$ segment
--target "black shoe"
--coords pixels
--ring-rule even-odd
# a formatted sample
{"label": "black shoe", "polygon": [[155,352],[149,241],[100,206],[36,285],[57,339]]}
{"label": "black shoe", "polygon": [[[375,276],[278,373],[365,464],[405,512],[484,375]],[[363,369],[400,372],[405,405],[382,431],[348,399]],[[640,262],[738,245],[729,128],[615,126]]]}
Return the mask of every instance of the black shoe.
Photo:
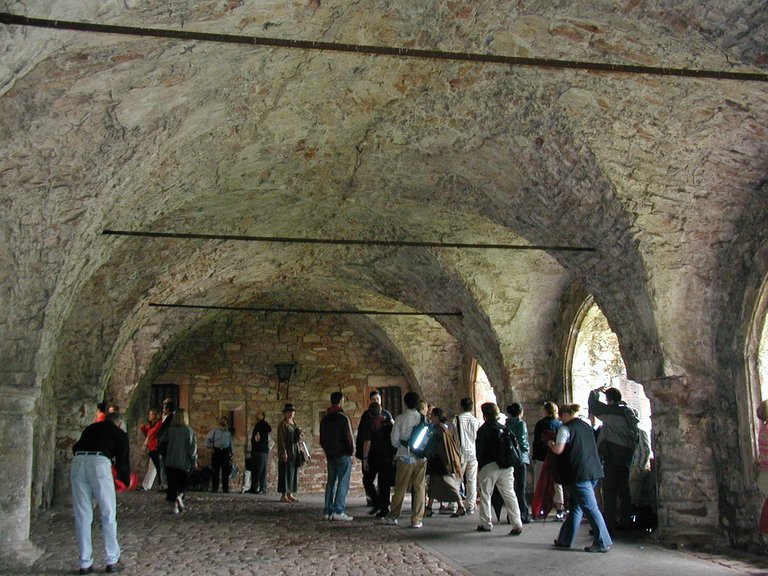
{"label": "black shoe", "polygon": [[379,511],[379,509],[378,507],[374,507],[367,513],[370,515],[377,515]]}
{"label": "black shoe", "polygon": [[522,528],[518,528],[520,529],[513,529],[509,532],[509,536],[518,536],[522,535],[523,531]]}
{"label": "black shoe", "polygon": [[490,532],[493,530],[490,528],[488,528],[482,525],[478,525],[476,529],[477,532]]}
{"label": "black shoe", "polygon": [[91,574],[93,571],[93,566],[90,566],[86,568],[81,568],[79,569],[79,573],[80,575]]}
{"label": "black shoe", "polygon": [[122,564],[119,561],[113,564],[108,564],[106,567],[106,573],[113,573],[122,572],[124,569],[124,565]]}
{"label": "black shoe", "polygon": [[554,546],[557,548],[570,548],[570,546],[565,544],[565,543],[560,542],[558,539],[555,539],[554,542]]}
{"label": "black shoe", "polygon": [[382,509],[378,511],[376,515],[377,518],[383,518],[389,515],[389,510],[387,509]]}
{"label": "black shoe", "polygon": [[606,546],[597,546],[591,545],[593,546],[587,546],[584,548],[585,552],[596,553],[606,553],[611,550],[611,546],[610,545]]}

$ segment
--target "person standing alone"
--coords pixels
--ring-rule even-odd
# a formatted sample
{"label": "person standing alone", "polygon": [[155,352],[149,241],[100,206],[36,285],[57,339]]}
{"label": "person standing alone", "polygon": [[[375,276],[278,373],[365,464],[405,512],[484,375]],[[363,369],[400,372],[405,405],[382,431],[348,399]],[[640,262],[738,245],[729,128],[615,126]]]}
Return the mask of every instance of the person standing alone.
{"label": "person standing alone", "polygon": [[219,420],[219,428],[209,431],[205,441],[205,446],[213,451],[211,461],[211,465],[213,472],[211,492],[217,493],[219,484],[219,477],[221,477],[221,484],[223,493],[229,493],[229,480],[233,456],[232,437],[228,427],[229,422],[227,417],[223,416]]}
{"label": "person standing alone", "polygon": [[346,498],[349,487],[354,449],[354,443],[350,421],[348,417],[343,411],[341,404],[344,396],[342,392],[337,391],[330,395],[330,405],[320,424],[320,443],[326,455],[327,461],[327,480],[324,507],[324,519],[335,521],[350,521],[354,518],[346,514]]}
{"label": "person standing alone", "polygon": [[127,484],[130,483],[129,437],[120,427],[122,419],[119,413],[106,414],[105,420],[92,424],[84,429],[79,440],[73,446],[73,457],[70,474],[76,537],[79,551],[80,574],[89,574],[93,572],[92,538],[93,504],[94,500],[100,511],[105,550],[106,573],[121,572],[123,568],[119,561],[121,551],[117,538],[117,511],[115,485],[112,474],[112,460],[117,470],[117,478]]}
{"label": "person standing alone", "polygon": [[257,494],[267,494],[267,479],[269,444],[269,435],[272,430],[271,426],[266,420],[266,413],[262,411],[257,414],[257,421],[252,431],[251,440],[251,457],[253,472],[253,478],[250,492]]}

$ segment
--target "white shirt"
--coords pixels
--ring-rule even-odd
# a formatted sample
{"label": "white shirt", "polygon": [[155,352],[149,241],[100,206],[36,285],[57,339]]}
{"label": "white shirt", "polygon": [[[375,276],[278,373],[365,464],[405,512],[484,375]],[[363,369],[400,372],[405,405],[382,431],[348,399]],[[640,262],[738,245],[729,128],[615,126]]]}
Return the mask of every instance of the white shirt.
{"label": "white shirt", "polygon": [[476,459],[476,439],[477,433],[480,423],[470,412],[463,412],[456,417],[456,422],[454,426],[454,436],[461,452],[465,459],[470,461]]}
{"label": "white shirt", "polygon": [[411,433],[414,427],[421,422],[422,418],[421,414],[416,409],[409,409],[395,418],[393,428],[391,434],[391,445],[397,449],[396,458],[403,460],[408,460],[415,461],[417,460],[410,452],[407,446],[402,445],[401,440],[407,442],[410,438]]}

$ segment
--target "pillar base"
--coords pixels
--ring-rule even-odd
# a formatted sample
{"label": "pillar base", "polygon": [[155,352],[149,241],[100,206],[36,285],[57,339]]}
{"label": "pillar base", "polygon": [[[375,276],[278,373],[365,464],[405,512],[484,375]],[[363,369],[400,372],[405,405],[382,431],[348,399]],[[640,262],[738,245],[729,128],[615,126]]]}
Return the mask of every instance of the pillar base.
{"label": "pillar base", "polygon": [[715,549],[729,546],[728,540],[725,534],[721,531],[714,528],[703,527],[697,528],[688,528],[677,526],[673,528],[659,528],[656,534],[656,539],[659,545],[673,549],[687,549],[691,550],[702,549]]}
{"label": "pillar base", "polygon": [[11,568],[20,568],[29,567],[37,561],[44,552],[36,546],[30,540],[20,542],[6,543],[0,543],[0,566]]}

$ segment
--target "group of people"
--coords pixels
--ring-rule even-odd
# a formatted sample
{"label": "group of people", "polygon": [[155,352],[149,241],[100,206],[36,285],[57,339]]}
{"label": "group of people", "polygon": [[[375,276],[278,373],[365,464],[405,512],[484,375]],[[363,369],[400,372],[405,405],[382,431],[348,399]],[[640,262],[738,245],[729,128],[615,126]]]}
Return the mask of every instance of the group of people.
{"label": "group of people", "polygon": [[[423,526],[422,518],[431,516],[434,500],[452,506],[451,517],[458,517],[474,513],[477,505],[478,484],[480,488],[480,524],[477,531],[487,532],[492,530],[491,499],[495,489],[501,494],[512,529],[510,535],[521,535],[523,522],[515,490],[515,468],[498,466],[501,428],[499,421],[499,409],[494,403],[486,403],[481,407],[484,423],[479,423],[472,413],[474,405],[469,397],[461,401],[462,411],[450,422],[443,409],[429,406],[414,392],[407,392],[403,399],[406,410],[395,418],[381,406],[381,395],[375,390],[370,393],[370,405],[361,417],[355,442],[350,419],[342,409],[343,394],[335,391],[330,397],[330,406],[320,424],[320,443],[326,455],[328,478],[326,489],[323,518],[332,521],[352,521],[352,517],[346,514],[346,500],[354,455],[362,462],[363,484],[371,515],[379,516],[384,524],[398,525],[406,493],[412,495],[410,526],[417,529]],[[420,432],[425,436],[423,448],[416,449],[411,438]]]}
{"label": "group of people", "polygon": [[[499,407],[490,401],[481,405],[482,423],[473,416],[473,400],[461,399],[461,412],[450,421],[442,408],[428,406],[414,391],[404,394],[405,411],[395,418],[383,408],[379,391],[370,392],[370,404],[361,416],[356,437],[349,416],[343,412],[343,392],[332,392],[329,406],[320,424],[320,443],[327,460],[327,476],[323,516],[325,520],[350,522],[346,506],[354,455],[362,462],[363,484],[371,515],[377,515],[385,525],[398,525],[406,493],[412,494],[411,528],[422,528],[422,518],[431,516],[434,501],[449,505],[453,518],[479,512],[478,532],[492,531],[494,506],[499,520],[503,508],[513,536],[522,535],[523,525],[546,515],[555,506],[555,519],[564,521],[554,547],[571,548],[583,514],[589,521],[594,542],[584,549],[589,552],[607,552],[612,547],[611,531],[628,526],[631,512],[630,467],[636,462],[640,440],[636,412],[625,404],[618,389],[601,387],[589,393],[589,413],[603,420],[599,435],[579,414],[580,406],[545,403],[543,417],[537,422],[531,446],[522,406],[517,402],[508,406],[506,424],[501,424]],[[115,482],[127,482],[130,474],[128,439],[119,409],[101,410],[95,423],[87,427],[73,449],[71,480],[81,575],[93,572],[91,537],[94,500],[101,510],[108,573],[122,570],[116,534]],[[186,411],[167,398],[160,413],[152,409],[141,429],[145,437],[144,448],[150,461],[142,487],[150,490],[157,475],[175,514],[185,510],[184,495],[191,475],[198,467],[197,441]],[[289,403],[277,428],[278,488],[283,503],[296,502],[298,469],[310,458],[303,432],[295,422],[296,407]],[[205,446],[211,451],[212,491],[228,492],[234,450],[228,420],[224,415],[206,437]],[[259,413],[251,435],[251,492],[266,494],[270,428],[264,412]],[[514,435],[518,455],[514,464],[502,464],[503,435]],[[532,515],[526,499],[528,467],[532,462],[535,488]],[[603,512],[598,505],[595,488],[602,479]],[[417,450],[413,437],[416,431],[427,439]],[[569,511],[566,517],[564,486],[570,492]]]}

